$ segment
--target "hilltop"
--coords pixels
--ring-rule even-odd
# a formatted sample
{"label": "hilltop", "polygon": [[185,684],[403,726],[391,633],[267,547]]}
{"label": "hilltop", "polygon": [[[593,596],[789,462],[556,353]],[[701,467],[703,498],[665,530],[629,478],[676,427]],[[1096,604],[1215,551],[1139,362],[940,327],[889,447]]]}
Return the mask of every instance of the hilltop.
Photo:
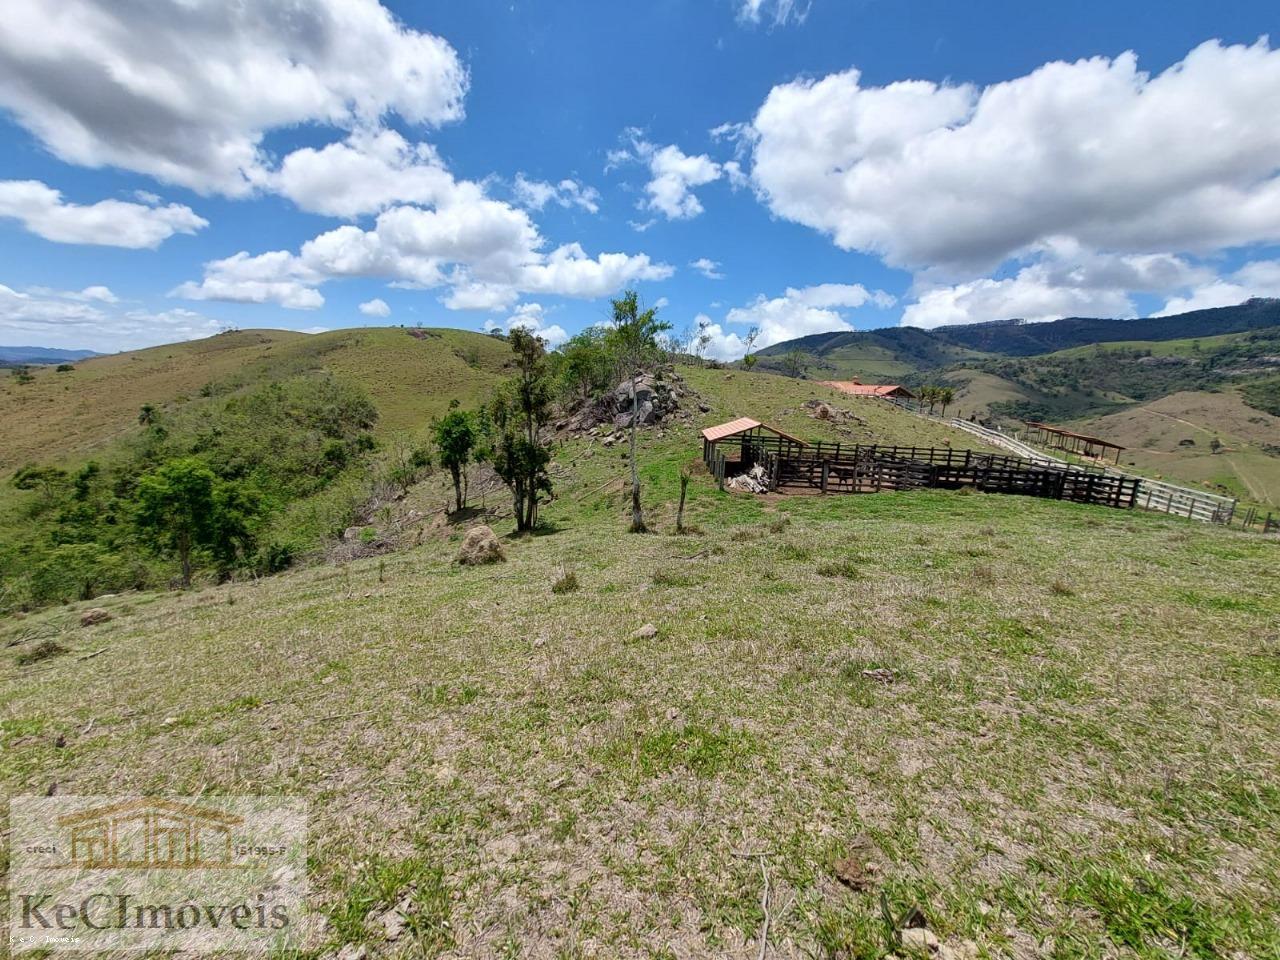
{"label": "hilltop", "polygon": [[[626,535],[625,453],[601,436],[564,437],[552,468],[555,489],[538,536],[513,538],[508,495],[475,473],[471,511],[446,518],[447,484],[429,477],[368,522],[371,543],[416,514],[396,550],[316,562],[281,574],[178,592],[132,591],[0,621],[0,781],[9,793],[280,793],[310,802],[311,904],[328,922],[309,956],[360,945],[373,957],[496,955],[519,943],[546,955],[714,957],[758,952],[763,925],[780,956],[881,957],[900,951],[881,916],[918,913],[951,957],[1030,955],[1050,942],[1059,957],[1141,956],[1149,944],[1194,944],[1194,956],[1266,956],[1280,948],[1272,918],[1280,908],[1274,776],[1280,741],[1275,545],[1260,537],[1162,516],[1020,497],[938,491],[857,496],[751,496],[720,492],[699,466],[698,427],[747,413],[806,439],[968,445],[971,438],[876,401],[851,400],[815,383],[759,373],[678,366],[690,393],[689,418],[641,431],[639,461],[654,535]],[[452,562],[465,527],[483,520],[500,534],[506,563],[466,568]],[[684,536],[672,532],[680,468],[693,468]],[[79,627],[90,606],[111,619]],[[812,399],[829,404],[836,416],[815,417]],[[46,641],[54,652],[23,660]]]}

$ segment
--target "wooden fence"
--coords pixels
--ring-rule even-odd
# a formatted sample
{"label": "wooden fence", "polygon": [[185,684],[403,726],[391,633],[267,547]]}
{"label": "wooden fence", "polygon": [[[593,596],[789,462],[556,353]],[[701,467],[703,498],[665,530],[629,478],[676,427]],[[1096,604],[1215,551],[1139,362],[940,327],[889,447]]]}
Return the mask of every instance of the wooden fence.
{"label": "wooden fence", "polygon": [[968,421],[953,420],[953,426],[981,437],[989,443],[1018,453],[1040,462],[1068,466],[1109,476],[1124,477],[1136,480],[1139,485],[1135,506],[1148,510],[1167,513],[1203,522],[1229,524],[1233,518],[1237,504],[1235,499],[1143,477],[1134,476],[1112,468],[1093,465],[1078,466],[1047,456],[1013,437]]}
{"label": "wooden fence", "polygon": [[874,445],[847,445],[840,450],[811,448],[785,453],[766,451],[761,460],[770,489],[825,493],[869,493],[927,488],[958,488],[968,485],[983,491],[1043,497],[1122,508],[1134,507],[1139,481],[1075,468],[1040,464],[1026,459],[970,450]]}

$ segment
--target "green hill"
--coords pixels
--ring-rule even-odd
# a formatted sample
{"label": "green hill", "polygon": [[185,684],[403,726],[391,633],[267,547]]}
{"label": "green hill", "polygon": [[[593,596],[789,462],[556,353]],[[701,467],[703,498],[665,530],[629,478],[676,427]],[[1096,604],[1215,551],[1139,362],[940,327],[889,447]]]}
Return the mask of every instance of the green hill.
{"label": "green hill", "polygon": [[49,455],[72,459],[97,449],[135,428],[142,404],[165,408],[205,394],[224,393],[246,386],[326,368],[343,381],[367,389],[380,411],[378,430],[384,433],[407,429],[442,411],[453,398],[473,403],[505,375],[509,350],[504,342],[485,335],[452,329],[362,328],[311,335],[279,330],[243,330],[199,340],[81,360],[72,371],[60,372],[51,367],[33,370],[33,382],[19,384],[12,378],[0,379],[0,472]]}
{"label": "green hill", "polygon": [[[902,326],[866,331],[839,331],[808,336],[770,346],[758,352],[760,365],[781,370],[786,355],[798,350],[816,378],[837,379],[858,378],[870,381],[896,377],[914,383],[932,371],[985,359],[1034,357],[1045,354],[1067,357],[1071,351],[1106,344],[1149,350],[1155,356],[1174,355],[1193,348],[1196,340],[1205,349],[1225,346],[1228,335],[1262,330],[1268,338],[1280,328],[1280,299],[1254,299],[1238,306],[1196,311],[1170,317],[1125,320],[1072,318],[1038,324],[1017,320],[940,327],[930,330]],[[1163,350],[1150,344],[1181,340],[1179,344]]]}

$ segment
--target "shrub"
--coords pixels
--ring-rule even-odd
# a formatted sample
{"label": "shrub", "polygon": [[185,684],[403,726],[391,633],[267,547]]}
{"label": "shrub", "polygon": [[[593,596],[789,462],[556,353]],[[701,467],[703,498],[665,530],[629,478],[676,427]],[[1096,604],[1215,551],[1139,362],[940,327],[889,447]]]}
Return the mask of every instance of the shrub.
{"label": "shrub", "polygon": [[31,650],[18,655],[16,661],[19,666],[26,666],[67,652],[67,648],[52,639],[46,639]]}
{"label": "shrub", "polygon": [[558,577],[553,584],[551,589],[554,594],[563,594],[575,591],[579,588],[579,582],[576,574],[572,570],[567,571],[562,568]]}

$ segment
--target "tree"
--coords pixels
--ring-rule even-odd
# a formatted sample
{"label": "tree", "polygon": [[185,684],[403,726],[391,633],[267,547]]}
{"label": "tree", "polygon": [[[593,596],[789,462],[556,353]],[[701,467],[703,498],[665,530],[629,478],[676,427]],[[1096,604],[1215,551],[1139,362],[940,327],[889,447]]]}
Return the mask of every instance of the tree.
{"label": "tree", "polygon": [[955,396],[954,388],[949,387],[943,387],[938,390],[937,399],[942,407],[942,416],[945,417],[947,407],[954,402]]}
{"label": "tree", "polygon": [[743,368],[749,371],[753,369],[757,362],[758,358],[752,351],[755,343],[759,337],[760,331],[759,326],[752,326],[748,332],[744,342],[745,351],[742,361]]}
{"label": "tree", "polygon": [[215,498],[216,476],[202,460],[189,457],[172,460],[140,478],[137,485],[135,522],[141,533],[158,548],[175,553],[181,565],[183,587],[190,586],[192,573],[192,552],[198,546],[211,544],[215,538],[217,505]]}
{"label": "tree", "polygon": [[694,346],[693,353],[698,362],[699,366],[705,366],[705,352],[711,341],[712,337],[709,332],[710,320],[705,318],[698,320],[697,329],[697,334],[694,340]]}
{"label": "tree", "polygon": [[939,389],[935,386],[925,386],[919,392],[919,399],[922,404],[927,404],[931,415],[938,400]]}
{"label": "tree", "polygon": [[604,332],[596,327],[590,327],[569,339],[553,356],[562,395],[567,395],[584,401],[608,388],[612,369],[612,362],[606,349]]}
{"label": "tree", "polygon": [[158,413],[154,405],[147,403],[140,408],[137,420],[140,425],[147,426],[154,424],[156,421]]}
{"label": "tree", "polygon": [[550,448],[540,440],[539,433],[549,419],[551,395],[543,342],[523,328],[514,326],[508,336],[517,360],[517,373],[504,387],[490,405],[489,413],[494,434],[491,459],[495,471],[512,492],[518,533],[532,530],[536,524],[538,499],[541,493],[551,493],[552,486],[546,469],[550,459]]}
{"label": "tree", "polygon": [[804,354],[798,349],[793,349],[783,356],[782,366],[782,370],[785,375],[795,378],[799,378],[803,377],[806,367],[806,359]]}
{"label": "tree", "polygon": [[612,300],[613,326],[609,334],[610,347],[617,361],[620,374],[630,379],[632,409],[629,428],[632,507],[631,532],[645,532],[647,528],[643,518],[636,448],[639,413],[638,377],[647,366],[651,366],[661,358],[661,350],[657,341],[659,334],[671,329],[671,324],[658,320],[656,307],[640,311],[638,294],[628,289],[620,299]]}
{"label": "tree", "polygon": [[433,434],[441,465],[449,470],[455,493],[456,510],[461,511],[467,502],[464,486],[464,469],[471,459],[477,444],[477,427],[474,415],[460,409],[457,399],[450,402],[449,413],[433,423]]}

